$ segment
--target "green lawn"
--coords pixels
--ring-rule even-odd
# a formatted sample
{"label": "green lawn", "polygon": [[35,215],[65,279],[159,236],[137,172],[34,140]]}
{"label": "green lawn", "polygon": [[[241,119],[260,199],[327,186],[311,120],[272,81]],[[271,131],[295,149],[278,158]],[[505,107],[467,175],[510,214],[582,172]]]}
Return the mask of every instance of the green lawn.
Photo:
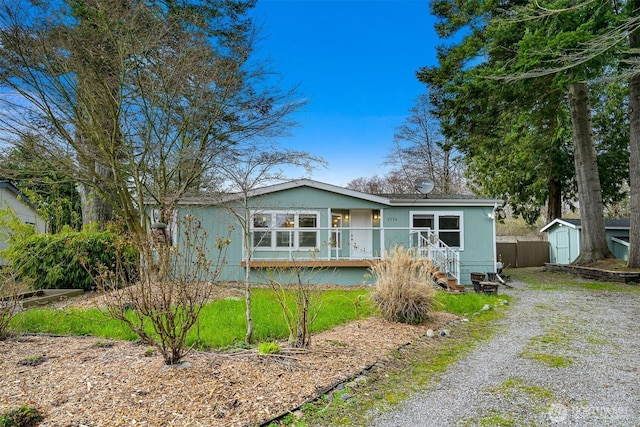
{"label": "green lawn", "polygon": [[[135,340],[137,336],[118,321],[110,318],[106,313],[95,308],[85,309],[56,309],[38,308],[24,312],[14,318],[13,325],[17,332],[32,333],[44,333],[62,335],[88,335],[111,339]],[[215,301],[205,306],[201,314],[199,328],[192,330],[187,339],[187,345],[202,349],[218,349],[229,348],[243,343],[246,330],[245,309],[244,299],[230,298]],[[355,289],[347,288],[321,291],[317,305],[318,313],[312,328],[312,332],[319,332],[356,319],[364,318],[373,315],[376,311],[369,298],[370,290],[361,288]],[[284,339],[288,338],[288,330],[280,307],[272,291],[258,288],[253,291],[254,340],[260,342]],[[478,312],[486,304],[494,304],[497,298],[507,298],[470,293],[463,295],[455,295],[439,292],[436,298],[439,303],[439,309],[461,315],[468,315]]]}
{"label": "green lawn", "polygon": [[[62,335],[90,335],[113,339],[134,340],[138,337],[119,321],[110,318],[108,314],[96,308],[59,310],[55,309],[39,308],[26,311],[15,317],[12,325],[17,332],[42,333]],[[246,330],[245,309],[244,299],[231,298],[214,301],[203,308],[200,318],[200,327],[191,331],[187,340],[187,346],[195,345],[199,348],[227,348],[243,342]],[[318,314],[313,326],[313,332],[325,330],[352,320],[369,316],[375,311],[367,297],[369,291],[364,289],[323,290],[318,299]],[[271,291],[264,289],[254,289],[253,294],[254,337],[256,341],[287,339],[288,332],[281,309]]]}

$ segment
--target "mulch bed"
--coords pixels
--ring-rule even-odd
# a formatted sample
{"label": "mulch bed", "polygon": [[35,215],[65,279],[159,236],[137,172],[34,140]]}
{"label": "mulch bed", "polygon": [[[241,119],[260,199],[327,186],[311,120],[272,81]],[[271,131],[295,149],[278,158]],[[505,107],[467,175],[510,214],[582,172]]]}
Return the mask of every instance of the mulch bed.
{"label": "mulch bed", "polygon": [[[391,323],[379,318],[356,321],[315,335],[310,349],[303,351],[289,351],[280,356],[260,356],[254,349],[240,352],[193,352],[186,359],[192,366],[185,368],[166,368],[160,356],[147,357],[147,347],[132,342],[112,341],[90,337],[21,336],[0,343],[0,410],[24,404],[33,405],[45,414],[44,426],[242,426],[257,425],[296,408],[318,397],[336,385],[380,362],[386,361],[394,350],[424,335],[428,329],[440,329],[456,317],[447,313],[435,313],[432,323],[417,326]],[[30,365],[22,361],[42,356],[41,363]]]}

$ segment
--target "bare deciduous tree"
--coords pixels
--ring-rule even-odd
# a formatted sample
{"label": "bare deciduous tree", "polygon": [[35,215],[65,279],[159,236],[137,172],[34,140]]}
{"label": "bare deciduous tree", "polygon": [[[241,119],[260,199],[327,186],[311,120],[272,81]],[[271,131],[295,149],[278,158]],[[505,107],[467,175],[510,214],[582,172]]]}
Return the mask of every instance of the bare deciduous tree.
{"label": "bare deciduous tree", "polygon": [[317,276],[322,269],[318,268],[297,266],[294,260],[291,266],[268,270],[268,283],[282,310],[284,320],[289,331],[288,344],[294,348],[308,348],[311,344],[312,335],[311,328],[320,311],[322,290],[314,282],[313,278]]}
{"label": "bare deciduous tree", "polygon": [[251,273],[253,254],[253,247],[251,228],[251,222],[255,213],[261,209],[259,198],[253,198],[256,189],[265,185],[285,181],[285,174],[280,168],[285,166],[303,168],[308,174],[314,167],[326,164],[324,160],[304,152],[287,149],[254,141],[244,146],[229,150],[221,154],[217,174],[218,179],[224,184],[225,190],[222,195],[213,198],[213,203],[222,203],[235,218],[242,231],[245,268],[245,295],[247,330],[245,337],[245,341],[248,345],[252,339],[253,330],[251,280]]}
{"label": "bare deciduous tree", "polygon": [[392,149],[384,164],[391,166],[394,175],[401,177],[404,183],[404,187],[413,191],[415,182],[421,178],[427,178],[434,182],[434,191],[443,194],[462,193],[466,191],[464,176],[464,167],[460,154],[444,139],[439,130],[438,122],[430,113],[431,105],[428,94],[424,94],[417,97],[415,104],[410,110],[410,114],[396,130]]}
{"label": "bare deciduous tree", "polygon": [[11,336],[12,332],[11,327],[11,322],[20,309],[19,290],[24,288],[19,285],[19,280],[11,270],[4,268],[0,270],[0,340],[3,340]]}
{"label": "bare deciduous tree", "polygon": [[405,187],[390,179],[389,175],[385,175],[381,177],[378,175],[374,175],[370,177],[361,177],[354,179],[347,183],[346,188],[357,191],[370,194],[382,194],[403,193],[407,192]]}
{"label": "bare deciduous tree", "polygon": [[[207,235],[196,218],[190,215],[184,218],[179,250],[168,243],[164,229],[158,229],[152,234],[131,237],[119,246],[116,266],[103,266],[103,273],[96,278],[99,290],[104,292],[107,310],[110,316],[123,322],[146,344],[157,348],[168,366],[179,363],[191,350],[187,345],[187,336],[198,324],[200,311],[211,298],[215,280],[218,276],[229,238],[219,236],[213,247],[220,252],[212,259],[207,252]],[[145,264],[144,275],[139,277],[138,263]]]}
{"label": "bare deciduous tree", "polygon": [[[10,144],[19,144],[20,136],[29,133],[40,137],[42,152],[58,160],[57,168],[71,172],[79,183],[108,204],[133,233],[144,233],[150,223],[145,206],[150,200],[163,212],[172,212],[180,198],[198,191],[203,176],[216,167],[220,153],[249,139],[280,136],[290,124],[286,117],[302,105],[295,97],[295,90],[284,91],[277,87],[265,64],[250,62],[255,36],[253,23],[244,16],[252,1],[227,2],[204,5],[171,1],[168,8],[155,2],[115,4],[101,0],[74,2],[74,9],[52,2],[4,1],[0,17],[0,85],[6,89],[0,98],[5,112],[0,119],[0,137]],[[93,46],[103,40],[107,45]]]}

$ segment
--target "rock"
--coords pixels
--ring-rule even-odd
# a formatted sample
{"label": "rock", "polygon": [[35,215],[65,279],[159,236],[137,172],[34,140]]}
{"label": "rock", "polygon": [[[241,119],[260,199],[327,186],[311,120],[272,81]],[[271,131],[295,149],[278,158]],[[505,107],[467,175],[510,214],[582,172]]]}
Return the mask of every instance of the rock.
{"label": "rock", "polygon": [[164,365],[162,369],[164,370],[171,369],[186,369],[191,367],[192,365],[191,363],[187,361],[183,361],[183,362],[177,364],[169,365]]}
{"label": "rock", "polygon": [[351,389],[358,386],[359,385],[367,382],[368,381],[366,377],[367,376],[362,375],[357,377],[345,384],[345,387]]}
{"label": "rock", "polygon": [[439,335],[443,337],[448,336],[450,335],[450,331],[445,329],[446,330],[443,330],[439,331]]}
{"label": "rock", "polygon": [[350,399],[351,399],[351,395],[347,393],[343,393],[345,394],[341,394],[340,397],[342,401],[346,401]]}
{"label": "rock", "polygon": [[358,384],[366,383],[368,380],[369,379],[365,376],[363,375],[356,377],[354,381]]}
{"label": "rock", "polygon": [[487,311],[491,309],[491,306],[489,304],[485,304],[482,308],[481,311]]}
{"label": "rock", "polygon": [[435,336],[435,332],[431,329],[428,329],[426,333],[426,336],[430,338],[434,337]]}

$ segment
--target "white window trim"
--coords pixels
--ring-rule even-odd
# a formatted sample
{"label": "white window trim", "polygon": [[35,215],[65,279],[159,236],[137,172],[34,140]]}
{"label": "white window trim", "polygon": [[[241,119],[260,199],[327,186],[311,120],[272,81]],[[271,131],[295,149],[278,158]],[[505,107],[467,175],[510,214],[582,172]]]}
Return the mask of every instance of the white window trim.
{"label": "white window trim", "polygon": [[[251,246],[251,251],[271,251],[288,252],[300,250],[304,251],[311,250],[317,250],[319,246],[300,246],[300,232],[316,232],[316,243],[320,242],[320,235],[321,229],[320,225],[321,216],[319,211],[303,210],[255,210],[250,212],[250,220]],[[260,231],[270,232],[270,246],[253,246],[253,232]],[[285,247],[277,245],[276,231],[288,231],[293,233],[293,245]],[[294,227],[276,227],[275,219],[277,214],[294,215]],[[299,215],[314,215],[316,218],[316,227],[299,227]],[[258,228],[254,227],[254,215],[266,215],[270,216],[269,226],[264,228]]]}
{"label": "white window trim", "polygon": [[[440,231],[439,226],[439,217],[444,216],[455,216],[459,217],[460,246],[456,246],[452,247],[460,251],[464,251],[465,234],[464,233],[464,211],[409,211],[409,226],[411,230],[419,230],[424,229],[419,227],[413,227],[413,219],[414,215],[434,215],[434,226],[431,230],[439,236]],[[442,230],[445,231],[453,231],[451,230]]]}

